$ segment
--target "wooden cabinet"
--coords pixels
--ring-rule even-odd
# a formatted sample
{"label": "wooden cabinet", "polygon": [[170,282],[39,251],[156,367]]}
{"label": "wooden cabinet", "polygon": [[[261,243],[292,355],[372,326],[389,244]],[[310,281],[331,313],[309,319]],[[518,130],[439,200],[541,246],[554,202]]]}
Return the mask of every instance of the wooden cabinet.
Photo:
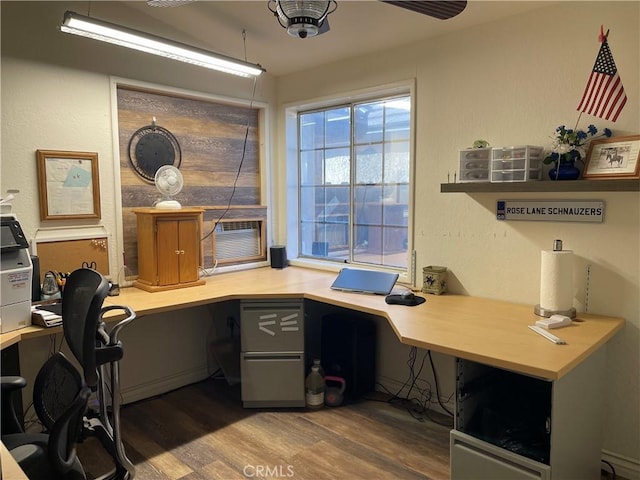
{"label": "wooden cabinet", "polygon": [[203,210],[198,208],[185,208],[177,210],[166,210],[150,208],[133,209],[137,219],[138,267],[138,278],[134,286],[149,291],[159,291],[205,284],[199,277],[199,267],[201,255],[200,242]]}

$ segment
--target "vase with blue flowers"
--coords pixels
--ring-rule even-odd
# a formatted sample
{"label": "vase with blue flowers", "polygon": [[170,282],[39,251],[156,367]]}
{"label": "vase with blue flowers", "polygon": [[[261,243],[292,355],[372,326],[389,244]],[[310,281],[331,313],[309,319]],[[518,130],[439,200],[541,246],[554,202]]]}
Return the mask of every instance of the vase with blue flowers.
{"label": "vase with blue flowers", "polygon": [[575,129],[568,129],[563,124],[556,128],[549,154],[544,158],[543,163],[547,165],[553,164],[553,168],[549,169],[549,178],[552,180],[574,180],[580,178],[581,169],[576,165],[583,161],[587,151],[589,142],[593,139],[599,137],[611,137],[612,133],[610,129],[606,128],[601,132],[593,125],[587,126],[587,131]]}

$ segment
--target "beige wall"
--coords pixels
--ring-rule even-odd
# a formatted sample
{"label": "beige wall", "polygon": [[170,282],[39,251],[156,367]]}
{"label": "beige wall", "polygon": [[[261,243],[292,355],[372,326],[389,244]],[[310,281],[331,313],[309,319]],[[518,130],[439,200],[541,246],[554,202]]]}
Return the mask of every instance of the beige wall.
{"label": "beige wall", "polygon": [[[112,277],[122,280],[124,275],[121,269],[122,247],[117,244],[121,228],[119,198],[118,148],[114,125],[115,109],[114,82],[121,80],[178,92],[188,92],[213,100],[217,98],[249,104],[253,89],[253,81],[128,51],[120,52],[97,42],[79,41],[77,50],[71,51],[66,40],[56,29],[65,11],[78,6],[73,2],[2,2],[1,116],[1,156],[0,177],[2,197],[8,188],[17,188],[21,192],[13,203],[13,212],[18,216],[26,236],[31,242],[40,228],[52,228],[57,231],[68,225],[84,227],[102,226],[108,235]],[[123,396],[128,403],[204,379],[218,367],[207,354],[207,335],[214,333],[217,323],[211,322],[212,314],[206,307],[180,311],[171,315],[156,315],[138,319],[121,334],[126,353],[122,365]],[[35,151],[38,149],[98,152],[102,219],[93,221],[40,222]],[[59,336],[29,340],[20,345],[21,369],[30,382],[53,347],[63,344]],[[275,108],[267,108],[275,99],[275,81],[267,74],[261,77],[256,87],[254,106],[265,107],[268,114],[260,122],[266,126],[265,138],[261,138],[262,156],[268,159],[273,156],[270,150]],[[25,406],[30,403],[31,388],[24,392]],[[227,315],[212,315],[224,320]]]}
{"label": "beige wall", "polygon": [[[601,23],[610,30],[609,43],[628,95],[628,104],[616,124],[583,114],[579,126],[585,129],[588,124],[611,128],[616,136],[640,133],[640,39],[639,35],[640,11],[638,2],[563,2],[554,6],[402,48],[342,62],[278,79],[278,132],[284,129],[283,108],[298,101],[322,98],[416,77],[417,90],[416,191],[415,244],[418,274],[425,265],[447,265],[451,272],[450,288],[457,292],[536,305],[539,301],[540,271],[540,250],[552,248],[553,239],[562,238],[565,246],[576,254],[576,308],[584,311],[587,265],[591,265],[588,311],[626,317],[625,330],[609,343],[605,450],[630,469],[626,476],[640,477],[640,432],[639,383],[640,203],[638,193],[462,194],[441,194],[439,185],[457,170],[457,150],[470,146],[477,139],[487,139],[494,146],[531,144],[547,146],[557,124],[574,126],[579,117],[576,109],[599,48],[597,37]],[[495,219],[496,199],[600,199],[606,202],[605,224],[586,224],[543,222],[500,222]],[[284,141],[279,132],[277,158],[283,157]],[[285,238],[284,224],[280,224],[279,237]],[[584,394],[589,395],[590,385],[584,385]]]}
{"label": "beige wall", "polygon": [[[639,295],[640,291],[640,205],[638,193],[516,194],[440,194],[439,187],[456,169],[457,151],[481,137],[496,145],[529,144],[546,145],[557,124],[574,125],[578,115],[575,109],[598,50],[597,35],[601,23],[611,30],[610,44],[630,101],[616,125],[583,115],[581,123],[612,128],[617,136],[640,133],[640,40],[639,36],[640,8],[638,2],[563,2],[558,5],[426,42],[276,79],[266,76],[258,82],[257,99],[271,105],[269,120],[275,129],[268,134],[274,151],[266,150],[273,161],[270,172],[274,193],[275,243],[287,239],[284,174],[284,105],[414,78],[417,86],[416,191],[415,245],[419,269],[428,264],[447,265],[452,273],[451,290],[477,296],[498,298],[535,305],[539,294],[539,250],[550,248],[553,238],[560,238],[578,257],[576,308],[584,307],[586,264],[592,265],[589,311],[626,317],[626,329],[609,343],[605,451],[606,459],[615,461],[619,475],[640,479]],[[37,148],[99,151],[103,225],[112,236],[118,229],[115,183],[110,75],[209,94],[249,99],[251,84],[183,65],[166,70],[162,61],[132,54],[122,63],[105,49],[79,42],[83,49],[72,52],[61,49],[54,30],[68,4],[64,2],[13,4],[2,3],[2,192],[15,187],[22,191],[14,209],[31,239],[39,225],[34,152]],[[122,382],[134,398],[157,389],[163,375],[142,375],[140,365],[157,365],[157,372],[176,380],[165,389],[207,372],[202,333],[206,309],[181,312],[180,333],[185,340],[180,348],[190,350],[190,365],[169,365],[148,342],[165,345],[177,328],[165,317],[143,319],[122,335],[127,349]],[[499,222],[494,219],[496,199],[603,199],[607,205],[603,225],[541,222]],[[394,342],[390,330],[383,328],[384,347],[378,360],[382,376],[398,382],[406,379],[406,347]],[[35,369],[48,342],[25,342],[21,350],[25,366]],[[452,393],[452,359],[436,357],[444,396]],[[34,14],[35,26],[26,29],[24,18]],[[590,385],[584,385],[584,394],[588,396]]]}

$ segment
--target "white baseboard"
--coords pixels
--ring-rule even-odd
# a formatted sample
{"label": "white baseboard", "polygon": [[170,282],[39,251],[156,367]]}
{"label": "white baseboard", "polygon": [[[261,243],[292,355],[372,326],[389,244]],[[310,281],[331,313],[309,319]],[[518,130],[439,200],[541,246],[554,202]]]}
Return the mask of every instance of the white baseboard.
{"label": "white baseboard", "polygon": [[[636,459],[625,457],[616,453],[604,450],[602,452],[602,459],[610,463],[614,468],[618,479],[623,478],[627,480],[640,480],[640,459]],[[606,466],[602,467],[607,470]]]}
{"label": "white baseboard", "polygon": [[206,366],[202,366],[201,368],[180,372],[168,377],[163,377],[140,384],[121,388],[122,402],[124,404],[131,403],[165,393],[187,385],[201,381],[210,375]]}

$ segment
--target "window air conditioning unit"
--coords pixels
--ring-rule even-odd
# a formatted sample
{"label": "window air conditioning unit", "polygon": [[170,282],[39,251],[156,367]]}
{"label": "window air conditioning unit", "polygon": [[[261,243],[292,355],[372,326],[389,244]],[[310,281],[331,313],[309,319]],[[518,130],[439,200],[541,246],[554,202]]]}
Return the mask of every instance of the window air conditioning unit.
{"label": "window air conditioning unit", "polygon": [[260,220],[222,220],[216,227],[214,233],[214,255],[218,264],[246,262],[260,260],[266,260],[266,250],[264,242],[264,222]]}

